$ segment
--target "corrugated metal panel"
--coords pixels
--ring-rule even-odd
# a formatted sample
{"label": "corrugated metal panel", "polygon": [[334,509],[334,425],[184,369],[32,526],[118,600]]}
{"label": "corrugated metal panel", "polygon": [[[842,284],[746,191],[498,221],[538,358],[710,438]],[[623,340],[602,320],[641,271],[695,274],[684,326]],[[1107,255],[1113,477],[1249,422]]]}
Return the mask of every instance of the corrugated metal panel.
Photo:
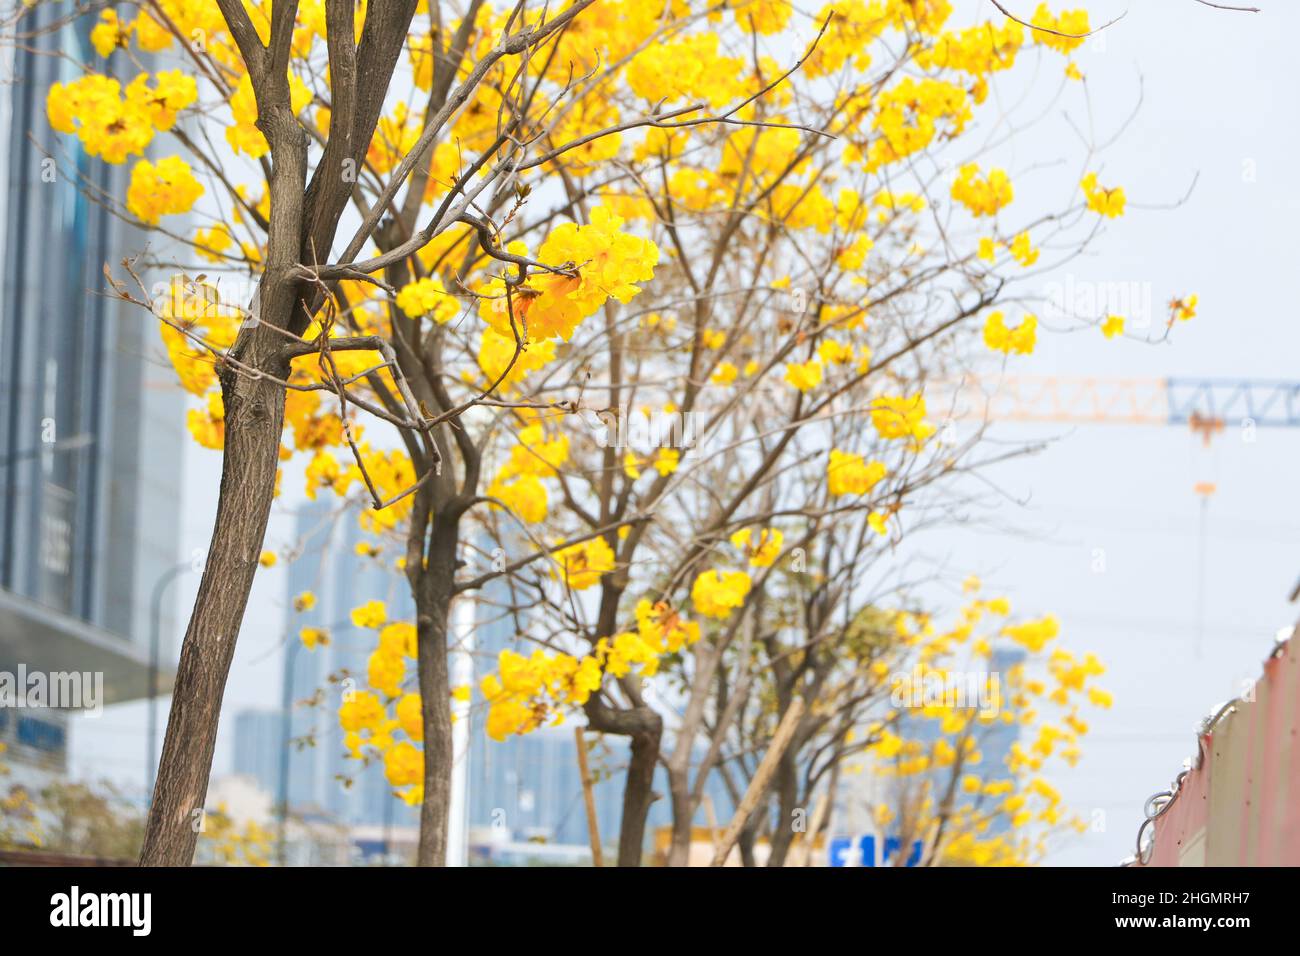
{"label": "corrugated metal panel", "polygon": [[1300,866],[1300,719],[1300,640],[1294,635],[1266,661],[1252,698],[1234,701],[1199,738],[1200,755],[1196,765],[1183,774],[1171,799],[1152,807],[1154,837],[1137,866]]}

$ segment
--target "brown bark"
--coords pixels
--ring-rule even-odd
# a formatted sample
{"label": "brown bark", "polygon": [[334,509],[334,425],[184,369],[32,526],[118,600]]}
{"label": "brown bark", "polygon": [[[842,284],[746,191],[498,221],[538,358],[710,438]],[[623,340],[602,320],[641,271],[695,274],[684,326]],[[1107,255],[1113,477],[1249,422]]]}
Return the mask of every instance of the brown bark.
{"label": "brown bark", "polygon": [[691,796],[689,784],[686,774],[676,772],[670,767],[669,772],[669,782],[672,811],[672,836],[667,862],[668,867],[683,867],[688,865],[695,806]]}
{"label": "brown bark", "polygon": [[426,567],[414,575],[418,640],[417,661],[418,681],[422,702],[424,765],[424,798],[421,806],[419,839],[416,862],[418,866],[445,866],[450,802],[450,774],[454,755],[453,750],[447,644],[458,538],[458,517],[444,513],[433,519]]}
{"label": "brown bark", "polygon": [[[182,646],[169,717],[140,862],[152,866],[186,866],[192,859],[205,799],[224,689],[259,555],[273,497],[285,400],[283,388],[267,379],[255,380],[228,370],[221,373],[226,419],[226,438],[220,494],[212,539],[194,608]],[[271,369],[271,373],[282,378],[286,369]]]}
{"label": "brown bark", "polygon": [[663,728],[662,719],[654,709],[644,704],[627,709],[611,709],[599,696],[593,696],[585,706],[589,726],[593,731],[629,737],[630,757],[625,779],[618,845],[617,865],[621,867],[639,867],[642,862],[647,815],[654,800],[653,779],[658,760]]}
{"label": "brown bark", "polygon": [[272,203],[266,268],[258,291],[256,320],[245,324],[228,355],[243,368],[227,361],[219,370],[225,413],[222,483],[207,561],[181,651],[172,703],[140,860],[141,865],[182,866],[191,864],[204,804],[225,685],[261,549],[274,492],[285,406],[284,387],[257,372],[282,381],[288,377],[289,365],[283,336],[272,328],[286,329],[297,307],[292,271],[297,267],[307,160],[306,136],[289,106],[287,79],[275,84],[259,100],[259,125],[271,143],[275,159],[270,184]]}
{"label": "brown bark", "polygon": [[[626,777],[618,850],[618,867],[641,866],[648,813],[654,798],[652,784],[659,751],[661,726],[651,732],[636,734],[631,737],[631,751]],[[654,722],[661,723],[656,713]]]}
{"label": "brown bark", "polygon": [[757,868],[757,860],[755,850],[759,830],[765,819],[762,814],[754,814],[742,830],[736,842],[740,853],[742,866],[748,868]]}

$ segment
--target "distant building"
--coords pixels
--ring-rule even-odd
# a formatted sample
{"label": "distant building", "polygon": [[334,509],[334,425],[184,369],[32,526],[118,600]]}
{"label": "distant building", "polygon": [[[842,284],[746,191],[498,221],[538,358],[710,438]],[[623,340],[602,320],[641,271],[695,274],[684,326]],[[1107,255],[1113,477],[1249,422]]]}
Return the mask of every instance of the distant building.
{"label": "distant building", "polygon": [[[122,195],[130,166],[110,166],[81,152],[75,139],[51,133],[44,106],[49,84],[78,75],[77,62],[94,59],[88,40],[89,20],[40,34],[68,13],[58,4],[28,9],[23,25],[34,33],[28,45],[8,44],[0,52],[0,323],[0,671],[13,672],[19,664],[44,672],[102,672],[106,704],[138,698],[146,694],[150,597],[156,581],[177,560],[180,460],[185,428],[173,382],[158,363],[156,323],[136,307],[104,296],[103,266],[144,245],[141,235],[77,189],[76,177],[109,194]],[[67,770],[67,712],[26,709],[0,715],[0,740],[10,745],[7,760],[41,778]],[[164,608],[163,633],[173,633],[172,615]],[[40,146],[49,147],[58,158],[57,170]]]}
{"label": "distant building", "polygon": [[[418,811],[395,800],[380,768],[347,758],[336,711],[345,691],[366,687],[367,660],[375,645],[373,632],[360,630],[350,622],[351,609],[370,600],[385,600],[391,620],[413,619],[413,608],[405,580],[391,569],[391,562],[357,555],[354,548],[362,538],[354,511],[339,512],[339,500],[308,503],[298,514],[296,530],[301,553],[289,566],[285,662],[291,673],[289,695],[291,719],[286,729],[281,710],[247,710],[235,715],[235,772],[253,777],[262,788],[279,800],[282,756],[288,749],[287,778],[290,808],[318,807],[349,826],[397,827],[418,822]],[[330,644],[310,650],[296,636],[306,626],[322,628],[330,633]],[[318,598],[314,609],[300,612],[293,609],[292,597],[309,590]]]}
{"label": "distant building", "polygon": [[234,774],[254,780],[261,790],[274,797],[278,784],[283,719],[280,711],[270,710],[244,710],[235,715]]}

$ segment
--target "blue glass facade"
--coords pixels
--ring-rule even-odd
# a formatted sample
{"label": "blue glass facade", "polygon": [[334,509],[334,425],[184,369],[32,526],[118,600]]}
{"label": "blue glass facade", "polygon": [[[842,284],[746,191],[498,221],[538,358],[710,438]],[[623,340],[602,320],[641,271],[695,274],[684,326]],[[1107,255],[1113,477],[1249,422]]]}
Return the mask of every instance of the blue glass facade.
{"label": "blue glass facade", "polygon": [[[108,704],[144,695],[151,591],[158,577],[178,561],[180,453],[184,443],[183,405],[149,314],[106,296],[103,269],[146,247],[147,239],[89,195],[122,195],[130,165],[110,166],[81,152],[76,139],[52,132],[45,115],[46,92],[52,83],[76,76],[76,62],[92,60],[88,17],[76,26],[57,26],[68,11],[59,4],[42,4],[24,12],[23,28],[31,38],[0,50],[0,308],[0,669],[103,671]],[[48,728],[29,728],[20,740],[15,719],[6,731],[12,759],[63,768],[67,717],[53,712],[38,717]],[[163,633],[175,633],[175,614],[164,604]]]}

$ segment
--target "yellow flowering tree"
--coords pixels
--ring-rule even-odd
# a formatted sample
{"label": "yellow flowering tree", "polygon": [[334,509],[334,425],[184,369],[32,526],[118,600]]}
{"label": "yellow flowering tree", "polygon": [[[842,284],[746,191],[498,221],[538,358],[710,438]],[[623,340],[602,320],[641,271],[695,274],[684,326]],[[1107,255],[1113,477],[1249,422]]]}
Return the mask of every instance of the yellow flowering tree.
{"label": "yellow flowering tree", "polygon": [[[181,385],[197,399],[188,414],[195,441],[224,453],[213,540],[184,642],[142,861],[186,864],[195,850],[189,814],[203,803],[225,682],[283,462],[302,454],[310,498],[324,491],[361,501],[372,554],[397,552],[417,610],[411,623],[358,609],[378,639],[364,690],[351,694],[338,715],[356,756],[379,755],[390,784],[421,810],[420,863],[444,862],[452,751],[447,654],[452,600],[504,578],[521,608],[552,625],[541,646],[503,657],[481,687],[493,736],[521,733],[580,708],[592,729],[631,739],[618,860],[638,863],[668,706],[646,697],[658,673],[689,700],[670,761],[690,755],[767,574],[841,526],[879,550],[902,534],[909,495],[954,471],[966,450],[945,439],[924,390],[933,373],[962,368],[982,318],[987,347],[1006,354],[1032,351],[1035,322],[985,314],[1032,271],[1046,242],[1075,252],[1126,206],[1122,188],[1096,174],[1061,184],[1059,208],[1028,208],[1007,172],[971,154],[970,135],[996,81],[1028,54],[1080,75],[1069,56],[1090,28],[1086,13],[1037,8],[1030,26],[1006,17],[960,28],[948,0],[844,0],[808,14],[783,0],[529,3],[323,0],[155,0],[125,11],[97,10],[91,39],[100,59],[47,92],[50,125],[104,163],[132,165],[125,195],[95,197],[173,241],[185,270],[154,289],[128,263],[112,291],[151,310]],[[314,628],[302,640],[318,647],[329,635]]]}
{"label": "yellow flowering tree", "polygon": [[[970,467],[975,438],[944,429],[947,408],[927,403],[926,386],[936,376],[955,375],[992,353],[1032,352],[1035,320],[990,320],[1008,290],[1032,277],[1044,243],[1074,253],[1091,239],[1106,213],[1090,204],[1095,182],[1062,179],[1059,207],[1018,199],[1009,172],[971,153],[970,135],[998,77],[1029,55],[1077,75],[1069,56],[1088,31],[1086,14],[1039,13],[1043,31],[1008,20],[955,28],[949,3],[828,4],[809,19],[787,4],[744,4],[678,20],[681,30],[630,58],[625,81],[633,94],[666,103],[745,101],[732,122],[687,129],[650,129],[595,168],[568,170],[564,198],[576,209],[610,209],[644,231],[661,252],[654,278],[632,302],[608,304],[537,369],[511,383],[519,408],[503,408],[501,420],[517,444],[500,450],[486,527],[508,556],[504,570],[475,555],[474,583],[506,575],[515,591],[503,613],[546,617],[544,657],[527,670],[505,660],[483,686],[493,728],[527,731],[580,708],[590,728],[631,741],[619,842],[619,863],[639,862],[656,765],[667,766],[676,816],[673,860],[680,860],[710,767],[698,765],[696,749],[721,749],[735,719],[715,697],[748,668],[740,652],[769,577],[798,573],[835,577],[841,564],[865,565],[929,516],[906,511],[923,488]],[[549,682],[547,667],[574,673],[577,666],[605,674],[596,690]],[[648,619],[647,610],[690,628],[674,648]],[[853,550],[822,567],[813,555],[828,536]],[[852,607],[851,586],[829,606]],[[792,66],[778,52],[791,47],[803,54]],[[828,641],[826,666],[834,672],[836,643]]]}
{"label": "yellow flowering tree", "polygon": [[[812,842],[826,825],[831,802],[847,809],[855,831],[871,827],[903,848],[889,859],[892,865],[1025,865],[1039,860],[1053,835],[1086,827],[1045,776],[1055,766],[1073,767],[1080,758],[1088,708],[1111,706],[1111,696],[1095,682],[1106,669],[1093,654],[1078,655],[1060,646],[1055,618],[1015,620],[1006,598],[978,598],[979,581],[966,581],[967,602],[951,625],[941,628],[931,614],[916,610],[833,608],[841,575],[801,582],[791,575],[767,582],[760,604],[751,608],[755,638],[741,642],[728,674],[735,683],[717,692],[707,732],[708,749],[696,773],[718,772],[734,801],[739,802],[791,701],[800,699],[805,707],[764,798],[741,832],[739,846],[744,865],[757,865],[756,843],[767,841],[767,866],[801,865],[805,858],[795,848]],[[676,812],[670,864],[684,864],[690,821],[680,824]],[[685,781],[692,790],[702,789],[702,775]],[[718,730],[733,709],[734,724]]]}
{"label": "yellow flowering tree", "polygon": [[[82,76],[52,85],[46,101],[51,125],[107,164],[132,164],[126,195],[96,197],[136,223],[165,233],[206,266],[149,289],[130,263],[112,289],[153,311],[182,384],[203,401],[189,416],[196,441],[223,450],[223,481],[212,545],[180,659],[177,687],[142,859],[153,864],[185,862],[195,842],[183,821],[206,787],[219,703],[283,458],[308,451],[311,489],[364,487],[372,508],[366,524],[377,533],[401,527],[408,537],[405,568],[417,606],[420,697],[446,700],[446,625],[463,515],[481,503],[483,446],[496,429],[470,412],[504,405],[504,387],[544,365],[607,302],[628,302],[653,277],[660,249],[608,205],[541,207],[566,179],[589,177],[618,155],[631,134],[687,132],[730,120],[767,91],[756,78],[717,98],[672,108],[643,100],[627,86],[631,58],[703,17],[680,2],[655,10],[640,4],[577,0],[558,9],[468,1],[458,13],[420,0],[389,3],[160,0],[126,13],[104,9],[93,25],[92,42],[101,61],[84,64]],[[441,862],[444,850],[450,737],[449,714],[443,706],[424,708],[421,863]],[[539,485],[534,466],[498,474],[499,502],[523,506]],[[375,436],[374,421],[396,430],[396,439]],[[175,217],[205,221],[192,232]]]}
{"label": "yellow flowering tree", "polygon": [[[1095,682],[1106,668],[1092,653],[1078,655],[1058,644],[1059,624],[1051,616],[1012,622],[1010,604],[1003,598],[983,599],[972,597],[951,626],[942,629],[926,614],[900,613],[894,617],[901,653],[894,663],[887,710],[855,731],[870,743],[848,770],[873,779],[859,795],[879,828],[896,836],[903,848],[894,865],[1029,865],[1041,859],[1054,835],[1086,829],[1088,823],[1067,809],[1058,790],[1045,777],[1055,767],[1074,767],[1081,756],[1081,741],[1088,731],[1087,710],[1111,706],[1111,695]],[[980,584],[972,579],[967,590],[977,591]]]}

